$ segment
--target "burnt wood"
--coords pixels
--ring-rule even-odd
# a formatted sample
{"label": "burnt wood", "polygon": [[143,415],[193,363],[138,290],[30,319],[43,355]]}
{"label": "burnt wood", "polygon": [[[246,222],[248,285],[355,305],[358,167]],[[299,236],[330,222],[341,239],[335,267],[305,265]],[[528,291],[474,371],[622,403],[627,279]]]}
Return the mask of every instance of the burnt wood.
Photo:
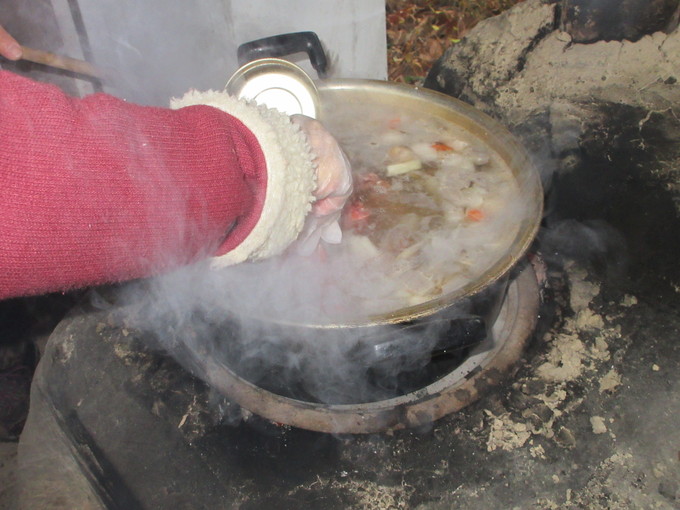
{"label": "burnt wood", "polygon": [[680,0],[562,0],[561,7],[561,28],[570,34],[574,42],[581,43],[614,40],[628,40],[635,41],[646,35],[659,31],[673,29],[677,24],[678,8]]}

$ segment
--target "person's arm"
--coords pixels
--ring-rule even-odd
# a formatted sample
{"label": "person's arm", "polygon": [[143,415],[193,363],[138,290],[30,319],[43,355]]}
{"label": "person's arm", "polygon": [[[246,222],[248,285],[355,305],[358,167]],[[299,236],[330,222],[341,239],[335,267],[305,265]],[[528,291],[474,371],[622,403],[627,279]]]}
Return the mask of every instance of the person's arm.
{"label": "person's arm", "polygon": [[17,41],[0,25],[0,55],[10,60],[19,60],[22,56],[22,51],[21,47]]}
{"label": "person's arm", "polygon": [[[270,256],[283,251],[299,234],[313,201],[316,181],[312,152],[302,131],[286,116],[215,95],[216,106],[194,105],[175,110],[138,106],[101,93],[78,100],[67,96],[54,86],[37,83],[7,72],[0,72],[0,268],[0,298],[69,289],[152,275],[212,255],[217,266]],[[192,102],[209,102],[204,94]]]}

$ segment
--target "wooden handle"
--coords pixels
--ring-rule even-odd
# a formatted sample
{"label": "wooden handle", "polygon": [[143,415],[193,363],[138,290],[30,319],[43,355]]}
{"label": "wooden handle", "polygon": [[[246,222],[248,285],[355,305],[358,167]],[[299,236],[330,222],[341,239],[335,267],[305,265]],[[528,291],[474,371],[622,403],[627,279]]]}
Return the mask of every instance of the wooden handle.
{"label": "wooden handle", "polygon": [[34,49],[22,46],[22,59],[36,63],[49,66],[96,78],[102,78],[102,73],[95,67],[86,61],[57,55],[49,52]]}

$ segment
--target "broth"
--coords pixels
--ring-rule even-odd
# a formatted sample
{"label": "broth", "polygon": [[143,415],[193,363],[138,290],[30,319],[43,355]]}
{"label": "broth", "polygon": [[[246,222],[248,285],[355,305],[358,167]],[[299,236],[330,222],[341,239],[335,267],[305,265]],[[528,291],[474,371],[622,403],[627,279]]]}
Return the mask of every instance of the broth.
{"label": "broth", "polygon": [[394,106],[344,105],[336,111],[327,114],[323,122],[339,141],[353,167],[355,190],[342,215],[343,242],[339,245],[325,245],[323,253],[310,257],[297,256],[292,251],[275,259],[228,269],[230,292],[241,293],[240,284],[247,285],[251,295],[254,278],[257,283],[255,313],[275,319],[326,322],[360,319],[427,302],[452,292],[480,276],[507,253],[517,236],[520,223],[526,214],[517,180],[506,162],[486,144],[459,126],[407,108],[395,113]]}

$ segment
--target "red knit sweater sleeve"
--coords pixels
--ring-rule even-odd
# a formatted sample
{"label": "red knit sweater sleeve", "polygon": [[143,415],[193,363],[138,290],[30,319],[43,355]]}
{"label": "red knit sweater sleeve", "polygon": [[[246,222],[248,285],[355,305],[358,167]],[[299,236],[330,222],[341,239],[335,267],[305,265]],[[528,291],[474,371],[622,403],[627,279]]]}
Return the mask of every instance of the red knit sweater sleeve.
{"label": "red knit sweater sleeve", "polygon": [[0,73],[0,298],[68,289],[147,276],[235,247],[250,233],[262,209],[267,178],[264,157],[255,136],[235,118],[215,108],[200,105],[174,110],[134,105],[104,94],[96,94],[83,99],[70,98],[54,86],[37,83],[7,72]]}

